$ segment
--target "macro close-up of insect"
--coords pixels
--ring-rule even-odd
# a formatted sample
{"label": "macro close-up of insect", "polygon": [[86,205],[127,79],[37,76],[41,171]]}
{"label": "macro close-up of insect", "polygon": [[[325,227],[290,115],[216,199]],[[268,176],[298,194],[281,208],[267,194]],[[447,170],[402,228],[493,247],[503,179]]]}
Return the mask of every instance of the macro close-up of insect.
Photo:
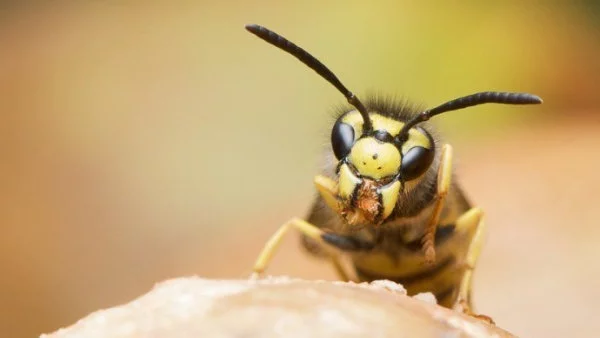
{"label": "macro close-up of insect", "polygon": [[[402,284],[411,296],[425,291],[433,293],[440,305],[472,314],[471,295],[472,275],[481,249],[485,231],[484,212],[468,199],[454,177],[452,146],[441,140],[427,120],[443,113],[488,103],[519,105],[543,103],[538,96],[526,93],[482,92],[454,99],[430,109],[421,109],[406,102],[374,97],[362,101],[354,94],[322,63],[303,49],[267,28],[256,25],[247,25],[246,29],[254,35],[294,56],[330,83],[344,95],[351,106],[340,110],[331,131],[331,145],[334,157],[323,174],[315,177],[314,182],[319,194],[306,218],[293,218],[284,224],[273,234],[256,260],[253,277],[258,278],[265,271],[284,235],[294,228],[301,233],[303,245],[310,253],[331,261],[341,280],[368,281],[386,279]],[[344,263],[343,258],[349,258],[350,265]]]}
{"label": "macro close-up of insect", "polygon": [[593,314],[599,313],[600,229],[594,203],[599,189],[600,98],[596,79],[600,78],[600,1],[517,1],[513,2],[379,1],[217,2],[213,1],[128,1],[117,6],[103,1],[6,2],[0,37],[4,47],[0,65],[2,72],[2,202],[0,248],[0,337],[14,337],[412,337],[597,337],[600,327]]}

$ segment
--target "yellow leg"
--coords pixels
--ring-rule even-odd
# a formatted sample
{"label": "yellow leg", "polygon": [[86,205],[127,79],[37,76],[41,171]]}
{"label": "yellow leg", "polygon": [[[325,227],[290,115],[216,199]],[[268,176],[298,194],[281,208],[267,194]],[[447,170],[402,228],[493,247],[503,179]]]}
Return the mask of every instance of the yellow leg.
{"label": "yellow leg", "polygon": [[265,270],[271,261],[285,234],[294,228],[301,232],[301,233],[323,245],[331,252],[329,253],[336,271],[340,276],[340,278],[346,281],[348,280],[348,275],[345,271],[339,259],[342,252],[323,241],[321,236],[324,234],[324,231],[316,226],[301,219],[294,218],[281,226],[271,237],[267,242],[256,260],[253,269],[253,273],[250,279],[257,279]]}
{"label": "yellow leg", "polygon": [[432,216],[427,226],[425,234],[422,240],[423,250],[425,254],[425,259],[428,264],[433,264],[435,261],[435,236],[437,227],[444,204],[446,196],[450,188],[452,172],[452,148],[449,144],[445,144],[442,149],[441,159],[437,177],[437,194]]}
{"label": "yellow leg", "polygon": [[347,282],[351,280],[350,277],[343,266],[340,260],[340,257],[336,255],[331,255],[330,258],[331,256],[332,263],[337,274],[340,280]]}
{"label": "yellow leg", "polygon": [[471,295],[473,271],[480,255],[484,239],[486,229],[482,210],[478,208],[472,208],[459,217],[456,223],[456,232],[460,235],[464,234],[469,246],[466,253],[465,260],[462,266],[465,270],[460,283],[456,301],[453,308],[462,312],[493,324],[492,318],[484,315],[474,313],[472,305]]}
{"label": "yellow leg", "polygon": [[459,234],[465,234],[469,245],[463,265],[465,269],[459,288],[458,299],[466,302],[470,305],[471,301],[470,294],[473,270],[480,254],[483,242],[485,229],[485,224],[483,220],[483,213],[481,209],[477,208],[472,208],[461,216],[456,223],[456,232]]}

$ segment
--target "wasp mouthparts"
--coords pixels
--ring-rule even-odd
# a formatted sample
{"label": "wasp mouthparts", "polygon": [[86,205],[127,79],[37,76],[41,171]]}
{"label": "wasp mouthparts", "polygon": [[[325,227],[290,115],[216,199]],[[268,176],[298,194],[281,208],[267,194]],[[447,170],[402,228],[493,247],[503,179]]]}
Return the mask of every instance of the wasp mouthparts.
{"label": "wasp mouthparts", "polygon": [[381,206],[379,197],[377,191],[377,186],[374,181],[368,179],[364,179],[363,183],[359,187],[357,192],[356,201],[356,206],[363,214],[365,219],[375,224],[377,219],[381,210]]}
{"label": "wasp mouthparts", "polygon": [[342,215],[350,225],[355,225],[372,224],[376,225],[380,224],[383,220],[381,213],[383,209],[380,200],[377,183],[369,179],[363,179],[355,190],[355,195],[352,199],[346,200]]}
{"label": "wasp mouthparts", "polygon": [[358,225],[371,224],[378,225],[385,221],[392,213],[395,208],[397,202],[401,184],[399,180],[392,180],[389,182],[382,182],[364,177],[359,177],[353,173],[347,164],[343,164],[340,168],[339,174],[337,182],[330,178],[319,175],[315,177],[315,183],[318,190],[325,203],[344,218],[349,225]]}

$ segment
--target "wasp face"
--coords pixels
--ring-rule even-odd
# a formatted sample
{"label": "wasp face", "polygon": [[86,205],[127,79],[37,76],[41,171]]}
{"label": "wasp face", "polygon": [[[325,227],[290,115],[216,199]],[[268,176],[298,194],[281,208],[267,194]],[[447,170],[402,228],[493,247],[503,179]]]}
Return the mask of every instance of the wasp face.
{"label": "wasp face", "polygon": [[405,123],[388,118],[378,113],[369,114],[373,126],[371,130],[363,130],[363,120],[358,111],[350,111],[339,118],[332,129],[331,140],[334,153],[339,162],[338,167],[338,182],[337,197],[342,203],[342,213],[350,224],[368,221],[375,224],[383,222],[393,211],[404,183],[421,177],[431,165],[434,157],[434,142],[430,135],[424,130],[418,127],[411,128],[403,140],[398,136]]}

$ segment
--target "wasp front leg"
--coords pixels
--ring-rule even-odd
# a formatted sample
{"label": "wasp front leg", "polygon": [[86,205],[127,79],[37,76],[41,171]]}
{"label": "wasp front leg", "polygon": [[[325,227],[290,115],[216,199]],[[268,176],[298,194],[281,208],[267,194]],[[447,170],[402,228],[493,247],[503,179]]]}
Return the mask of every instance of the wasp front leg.
{"label": "wasp front leg", "polygon": [[257,279],[266,270],[283,238],[291,229],[296,229],[305,236],[321,244],[328,249],[328,255],[332,262],[336,271],[341,279],[348,282],[350,279],[341,262],[340,257],[343,253],[342,249],[337,247],[345,244],[344,237],[334,234],[326,232],[314,225],[301,219],[295,218],[282,225],[271,237],[267,242],[256,260],[253,269],[253,273],[250,279]]}
{"label": "wasp front leg", "polygon": [[485,224],[482,210],[478,208],[472,208],[459,217],[456,223],[456,231],[466,235],[466,239],[469,244],[462,267],[465,270],[460,283],[457,298],[453,308],[464,313],[493,324],[495,324],[491,317],[484,315],[474,313],[471,298],[472,281],[473,271],[480,255],[485,233]]}
{"label": "wasp front leg", "polygon": [[452,173],[452,148],[449,144],[445,144],[442,148],[441,158],[437,176],[437,191],[435,203],[432,214],[423,237],[422,242],[423,250],[425,255],[425,259],[428,264],[434,264],[436,255],[435,250],[435,237],[436,231],[444,205],[446,197],[450,188]]}

